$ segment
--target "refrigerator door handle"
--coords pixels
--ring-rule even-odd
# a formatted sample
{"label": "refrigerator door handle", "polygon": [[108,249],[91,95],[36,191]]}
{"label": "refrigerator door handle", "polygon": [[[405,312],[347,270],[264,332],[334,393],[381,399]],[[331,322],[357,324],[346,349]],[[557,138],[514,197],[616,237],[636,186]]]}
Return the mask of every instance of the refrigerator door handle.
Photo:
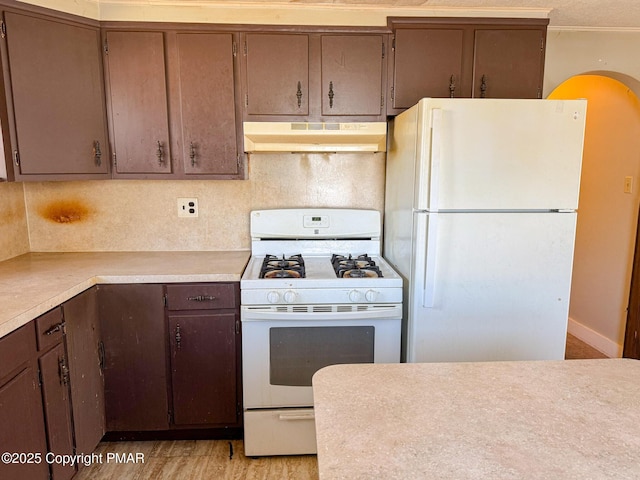
{"label": "refrigerator door handle", "polygon": [[439,193],[439,179],[441,160],[441,153],[443,136],[442,117],[442,109],[432,109],[431,122],[432,127],[431,136],[431,157],[429,191],[429,211],[438,211],[439,207],[438,197]]}
{"label": "refrigerator door handle", "polygon": [[425,252],[425,261],[423,301],[423,307],[428,308],[433,308],[435,302],[436,280],[437,243],[438,223],[438,213],[429,213],[427,221],[427,226]]}

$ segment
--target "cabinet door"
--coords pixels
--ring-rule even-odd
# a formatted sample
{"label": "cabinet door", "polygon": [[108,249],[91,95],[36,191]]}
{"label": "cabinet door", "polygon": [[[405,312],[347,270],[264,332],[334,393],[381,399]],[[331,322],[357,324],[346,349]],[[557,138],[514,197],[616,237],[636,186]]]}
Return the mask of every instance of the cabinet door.
{"label": "cabinet door", "polygon": [[101,365],[101,351],[96,292],[95,286],[63,304],[63,311],[66,328],[72,404],[76,453],[92,453],[104,434],[104,389]]}
{"label": "cabinet door", "polygon": [[98,28],[6,11],[5,18],[7,32],[6,43],[15,126],[14,137],[14,147],[19,157],[18,176],[22,181],[30,175],[82,175],[87,178],[107,176],[109,172],[106,119],[100,49],[100,33]]}
{"label": "cabinet door", "polygon": [[465,81],[463,77],[463,54],[464,28],[454,28],[440,29],[432,28],[430,29],[398,29],[395,33],[393,88],[391,96],[392,101],[391,105],[392,109],[406,109],[416,104],[422,97],[470,97],[470,83]]}
{"label": "cabinet door", "polygon": [[[70,397],[69,392],[69,372],[64,344],[60,344],[40,357],[39,362],[42,381],[42,389],[45,413],[49,451],[63,455],[73,455],[73,440]],[[53,480],[63,480],[70,479],[75,473],[75,466],[51,463],[52,476]]]}
{"label": "cabinet door", "polygon": [[309,114],[309,36],[304,34],[256,34],[246,34],[245,41],[246,69],[246,92],[245,105],[247,115],[278,115],[305,116]]}
{"label": "cabinet door", "polygon": [[42,457],[40,463],[10,463],[0,462],[0,479],[49,479],[49,468],[44,458],[47,451],[41,396],[36,369],[30,365],[5,384],[0,387],[0,451],[14,453],[40,453]]}
{"label": "cabinet door", "polygon": [[99,292],[101,330],[105,357],[104,364],[106,424],[108,431],[143,431],[168,429],[167,371],[163,295],[162,285],[148,284],[132,284],[128,285],[100,285]]}
{"label": "cabinet door", "polygon": [[239,173],[234,75],[233,34],[177,33],[179,82],[177,94],[180,102],[182,158],[186,174],[205,174],[234,175]]}
{"label": "cabinet door", "polygon": [[473,80],[473,96],[491,98],[541,98],[542,86],[544,62],[544,44],[545,34],[544,30],[514,29],[478,29],[475,33]]}
{"label": "cabinet door", "polygon": [[138,174],[171,173],[171,166],[165,62],[164,36],[163,32],[119,32],[109,31],[106,35],[108,49],[107,54],[108,82],[113,143],[115,158],[115,174]]}
{"label": "cabinet door", "polygon": [[177,314],[168,316],[170,340],[174,424],[179,425],[202,424],[236,424],[238,420],[237,364],[237,338],[239,334],[239,320],[236,314]]}
{"label": "cabinet door", "polygon": [[329,116],[339,115],[368,116],[381,116],[383,105],[383,35],[323,35],[321,41],[322,115]]}

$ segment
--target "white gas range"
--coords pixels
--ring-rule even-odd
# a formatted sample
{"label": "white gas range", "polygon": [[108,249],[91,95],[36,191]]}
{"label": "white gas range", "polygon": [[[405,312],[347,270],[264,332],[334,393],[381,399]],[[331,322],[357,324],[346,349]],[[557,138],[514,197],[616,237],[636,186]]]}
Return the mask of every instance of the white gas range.
{"label": "white gas range", "polygon": [[241,280],[241,316],[243,331],[244,448],[247,456],[305,454],[316,452],[311,379],[314,373],[324,366],[343,363],[395,363],[400,361],[402,302],[402,279],[380,255],[381,217],[378,211],[345,209],[278,209],[251,212],[252,256]]}

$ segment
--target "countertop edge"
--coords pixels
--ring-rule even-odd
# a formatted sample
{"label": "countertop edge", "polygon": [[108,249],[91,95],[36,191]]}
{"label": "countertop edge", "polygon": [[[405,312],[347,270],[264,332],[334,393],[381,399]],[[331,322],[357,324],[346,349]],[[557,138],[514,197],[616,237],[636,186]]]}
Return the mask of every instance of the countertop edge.
{"label": "countertop edge", "polygon": [[[3,277],[0,272],[0,293],[11,294],[13,302],[24,303],[24,310],[4,320],[0,315],[0,339],[50,310],[92,287],[99,284],[158,283],[223,282],[239,282],[251,252],[247,250],[235,251],[186,252],[79,252],[77,256],[86,255],[117,256],[121,261],[129,255],[133,258],[148,255],[153,256],[165,254],[170,257],[175,254],[176,259],[186,257],[205,254],[216,256],[220,256],[222,261],[233,263],[233,268],[224,268],[220,273],[216,273],[213,267],[211,273],[191,273],[183,271],[179,273],[117,273],[118,265],[101,266],[95,266],[95,273],[82,272],[58,289],[53,288],[48,298],[29,302],[29,292],[17,289],[17,293],[2,284]],[[15,262],[32,259],[38,259],[50,256],[52,262],[58,262],[57,257],[61,259],[75,254],[62,255],[58,252],[45,253],[32,252],[0,262],[0,266]],[[41,272],[36,270],[17,274],[29,278],[40,276]],[[234,259],[224,259],[225,255]],[[106,273],[99,273],[102,269]],[[64,267],[61,262],[60,268]]]}

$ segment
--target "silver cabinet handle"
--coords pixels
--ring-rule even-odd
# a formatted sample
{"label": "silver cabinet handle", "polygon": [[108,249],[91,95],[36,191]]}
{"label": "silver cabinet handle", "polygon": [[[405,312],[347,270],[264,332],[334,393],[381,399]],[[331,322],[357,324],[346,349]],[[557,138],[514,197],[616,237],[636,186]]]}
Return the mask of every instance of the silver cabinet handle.
{"label": "silver cabinet handle", "polygon": [[205,301],[212,301],[216,299],[216,297],[215,296],[207,295],[200,295],[196,296],[193,296],[187,297],[187,300],[192,301],[202,302]]}
{"label": "silver cabinet handle", "polygon": [[195,146],[193,142],[190,142],[190,155],[191,166],[194,167],[196,163],[196,150]]}
{"label": "silver cabinet handle", "polygon": [[158,161],[159,165],[162,165],[164,162],[164,150],[161,141],[157,141],[157,149],[156,154]]}
{"label": "silver cabinet handle", "polygon": [[94,161],[96,165],[97,166],[101,166],[101,157],[102,155],[100,146],[100,142],[96,140],[94,143],[93,151]]}

